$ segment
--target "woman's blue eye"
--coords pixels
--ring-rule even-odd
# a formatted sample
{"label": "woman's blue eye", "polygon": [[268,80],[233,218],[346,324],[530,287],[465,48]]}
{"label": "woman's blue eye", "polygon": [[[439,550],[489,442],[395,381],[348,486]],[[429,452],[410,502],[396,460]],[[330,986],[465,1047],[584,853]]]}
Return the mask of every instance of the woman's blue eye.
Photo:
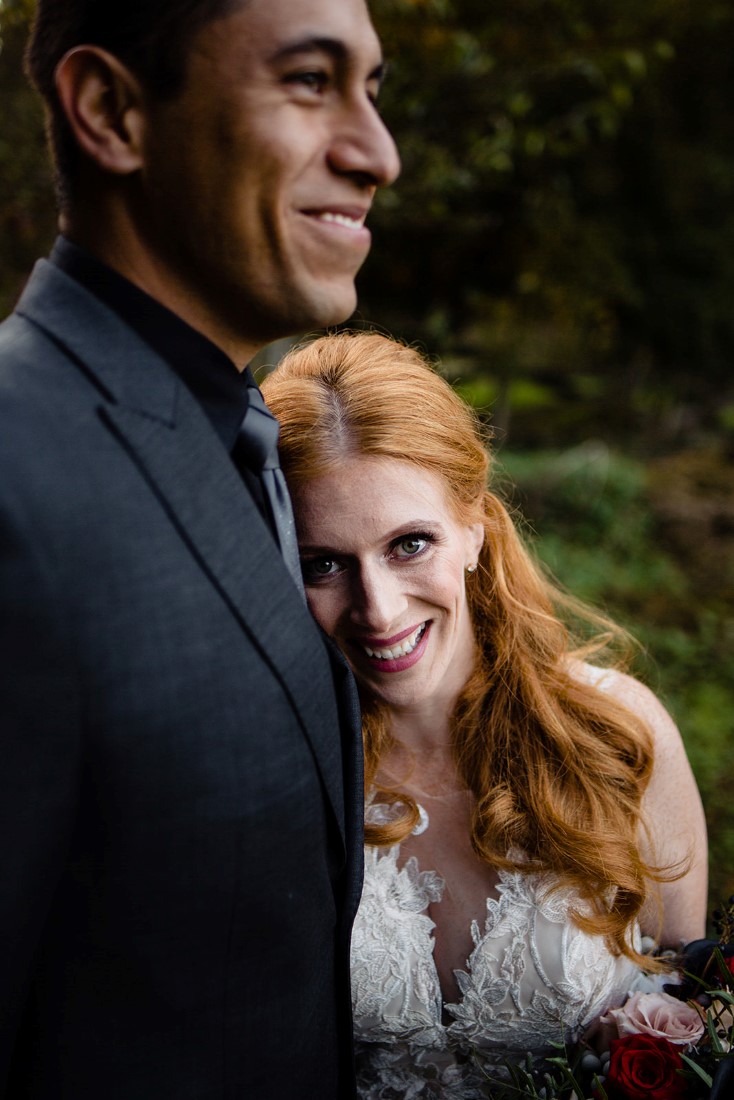
{"label": "woman's blue eye", "polygon": [[336,562],[331,559],[318,559],[305,562],[303,562],[303,571],[306,578],[318,579],[332,575],[338,567]]}
{"label": "woman's blue eye", "polygon": [[402,555],[406,557],[412,557],[424,550],[427,544],[427,540],[423,538],[414,536],[407,537],[399,541],[398,545],[398,549],[402,551]]}

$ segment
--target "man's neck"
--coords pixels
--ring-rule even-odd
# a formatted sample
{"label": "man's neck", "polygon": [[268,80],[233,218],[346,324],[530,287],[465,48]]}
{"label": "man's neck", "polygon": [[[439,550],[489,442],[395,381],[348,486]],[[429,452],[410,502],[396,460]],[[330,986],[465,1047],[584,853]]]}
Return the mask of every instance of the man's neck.
{"label": "man's neck", "polygon": [[[172,312],[218,347],[242,371],[264,345],[262,341],[249,341],[230,331],[220,316],[214,316],[185,283],[171,273],[169,266],[159,260],[148,250],[140,246],[135,232],[117,232],[113,222],[105,223],[96,210],[93,231],[86,231],[84,219],[64,217],[60,218],[60,230],[64,237],[96,258]],[[100,224],[106,224],[104,233],[99,232]]]}

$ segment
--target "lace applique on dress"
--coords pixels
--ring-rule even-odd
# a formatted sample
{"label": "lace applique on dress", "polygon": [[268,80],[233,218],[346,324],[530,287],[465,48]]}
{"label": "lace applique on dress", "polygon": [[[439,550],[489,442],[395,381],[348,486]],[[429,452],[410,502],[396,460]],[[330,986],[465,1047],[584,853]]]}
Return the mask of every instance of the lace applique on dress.
{"label": "lace applique on dress", "polygon": [[[421,871],[414,856],[399,868],[399,845],[387,849],[366,848],[364,888],[352,938],[352,984],[359,1095],[364,1100],[479,1100],[487,1095],[486,1074],[497,1076],[496,1061],[506,1058],[524,1059],[528,1051],[540,1060],[550,1053],[552,1042],[573,1039],[597,1016],[622,1002],[644,977],[630,959],[612,956],[603,939],[583,933],[570,921],[569,912],[580,900],[567,889],[550,891],[553,881],[548,875],[499,872],[497,895],[487,899],[484,923],[472,922],[473,949],[464,970],[455,972],[461,999],[457,1004],[443,1004],[434,956],[433,923],[426,911],[430,903],[441,901],[445,883],[435,871]],[[371,821],[388,821],[395,808],[373,804],[366,811]],[[428,826],[428,817],[421,808],[420,832]]]}

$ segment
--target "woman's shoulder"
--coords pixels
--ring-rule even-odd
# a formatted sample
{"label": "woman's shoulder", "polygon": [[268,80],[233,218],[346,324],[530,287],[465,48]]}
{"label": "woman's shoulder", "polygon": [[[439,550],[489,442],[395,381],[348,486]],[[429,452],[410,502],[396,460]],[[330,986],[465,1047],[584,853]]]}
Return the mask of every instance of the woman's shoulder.
{"label": "woman's shoulder", "polygon": [[630,711],[642,718],[652,734],[654,766],[643,799],[643,811],[646,827],[641,842],[644,856],[652,865],[686,873],[659,884],[657,892],[663,909],[658,910],[653,897],[641,915],[642,929],[664,944],[675,946],[704,935],[707,886],[707,859],[706,826],[700,797],[686,752],[683,739],[674,720],[656,694],[634,677],[615,670],[607,670],[579,664],[572,674],[608,693]]}
{"label": "woman's shoulder", "polygon": [[576,679],[589,684],[608,694],[630,711],[643,719],[651,731],[657,752],[664,751],[665,748],[680,745],[681,736],[674,720],[659,697],[646,685],[631,675],[613,668],[602,668],[578,660],[572,667],[572,674]]}

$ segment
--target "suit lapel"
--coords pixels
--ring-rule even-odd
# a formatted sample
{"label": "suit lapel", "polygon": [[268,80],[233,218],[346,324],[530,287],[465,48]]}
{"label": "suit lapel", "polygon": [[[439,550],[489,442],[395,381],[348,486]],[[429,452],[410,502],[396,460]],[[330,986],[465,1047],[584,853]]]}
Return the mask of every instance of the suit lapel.
{"label": "suit lapel", "polygon": [[16,310],[49,333],[94,381],[104,398],[98,407],[101,416],[145,474],[189,548],[273,670],[290,699],[312,749],[342,835],[345,831],[341,749],[336,733],[336,717],[321,712],[319,704],[333,696],[331,669],[319,634],[258,511],[204,412],[173,372],[120,319],[63,272],[41,260]]}

